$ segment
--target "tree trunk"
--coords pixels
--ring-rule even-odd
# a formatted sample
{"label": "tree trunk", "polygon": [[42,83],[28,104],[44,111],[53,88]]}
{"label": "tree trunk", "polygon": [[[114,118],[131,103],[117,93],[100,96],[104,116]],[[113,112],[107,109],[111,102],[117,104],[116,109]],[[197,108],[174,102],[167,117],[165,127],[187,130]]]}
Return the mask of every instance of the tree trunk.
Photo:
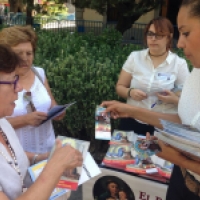
{"label": "tree trunk", "polygon": [[10,8],[10,12],[14,12],[15,13],[19,11],[17,10],[21,8],[21,1],[19,0],[9,0]]}
{"label": "tree trunk", "polygon": [[119,12],[118,21],[116,26],[116,30],[117,30],[123,34],[121,35],[123,35],[125,31],[131,28],[133,23],[137,20],[138,20],[141,15],[127,16],[123,16],[121,13],[121,16]]}
{"label": "tree trunk", "polygon": [[26,20],[26,24],[32,25],[33,23],[32,11],[34,6],[34,0],[27,0],[27,4],[26,13],[27,17]]}

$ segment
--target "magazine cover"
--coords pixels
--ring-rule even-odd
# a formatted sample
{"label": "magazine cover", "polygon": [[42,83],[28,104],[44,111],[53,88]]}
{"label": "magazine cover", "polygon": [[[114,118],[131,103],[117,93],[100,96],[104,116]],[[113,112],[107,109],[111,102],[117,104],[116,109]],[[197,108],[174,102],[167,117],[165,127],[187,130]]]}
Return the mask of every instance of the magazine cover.
{"label": "magazine cover", "polygon": [[57,105],[53,107],[48,111],[47,115],[47,119],[43,120],[41,124],[42,124],[49,120],[54,118],[59,115],[71,106],[75,104],[77,102],[72,102],[74,103],[71,103],[63,105]]}
{"label": "magazine cover", "polygon": [[[29,167],[28,170],[32,180],[34,182],[37,178],[43,169],[47,162],[47,160],[43,160],[45,161],[42,161],[36,164]],[[55,188],[50,197],[49,200],[53,200],[69,191],[70,190],[58,188]]]}
{"label": "magazine cover", "polygon": [[[92,178],[101,174],[101,170],[100,169],[93,158],[89,152],[88,151],[85,159],[84,159],[82,172],[79,180],[78,185],[80,185],[86,182]],[[29,173],[33,182],[35,181],[43,169],[48,161],[46,160],[44,160],[28,168]],[[69,189],[55,188],[49,200],[53,200],[69,191]]]}
{"label": "magazine cover", "polygon": [[[66,170],[63,174],[57,186],[57,187],[62,188],[67,188],[71,190],[76,190],[78,186],[78,184],[82,170],[82,167],[77,167],[71,170]],[[69,144],[74,148],[78,150],[82,153],[83,157],[83,162],[86,157],[88,149],[89,149],[89,144],[91,144],[87,141],[80,140],[68,137],[62,136],[58,136],[57,139],[61,140],[63,146]],[[50,154],[50,158],[55,148],[55,146],[54,146]]]}
{"label": "magazine cover", "polygon": [[155,155],[156,152],[160,151],[160,147],[157,145],[157,141],[153,140],[153,141],[148,141],[148,145],[149,143],[153,146],[147,150],[146,147],[145,140],[138,140],[133,146],[132,151],[132,155],[134,155],[134,164],[130,164],[126,165],[126,171],[135,173],[139,175],[144,175],[152,179],[157,180],[161,180],[159,181],[165,180],[170,178],[173,167],[173,164]]}
{"label": "magazine cover", "polygon": [[131,144],[129,143],[125,144],[118,144],[110,145],[110,146],[103,160],[103,164],[107,165],[112,166],[115,168],[123,168],[128,164],[134,163],[134,159],[132,155],[131,154]]}
{"label": "magazine cover", "polygon": [[118,130],[114,130],[110,141],[110,144],[123,144],[134,143],[137,139],[138,135],[136,134],[132,131],[126,131]]}
{"label": "magazine cover", "polygon": [[104,140],[110,140],[111,138],[111,131],[110,114],[108,113],[104,113],[105,109],[104,107],[98,106],[97,105],[95,112],[95,139]]}

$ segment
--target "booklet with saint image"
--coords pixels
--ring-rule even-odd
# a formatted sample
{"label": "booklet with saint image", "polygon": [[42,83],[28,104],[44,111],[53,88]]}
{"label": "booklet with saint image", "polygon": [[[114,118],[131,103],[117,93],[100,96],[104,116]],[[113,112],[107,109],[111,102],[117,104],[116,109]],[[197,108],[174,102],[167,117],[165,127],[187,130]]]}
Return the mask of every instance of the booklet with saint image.
{"label": "booklet with saint image", "polygon": [[[35,182],[38,177],[42,171],[45,166],[47,162],[47,160],[44,160],[36,164],[29,167],[28,170],[29,173],[33,182]],[[52,193],[49,199],[49,200],[53,200],[58,198],[59,197],[63,195],[69,191],[68,189],[56,188],[55,188]]]}
{"label": "booklet with saint image", "polygon": [[[79,180],[84,166],[80,167],[77,167],[73,169],[69,170],[66,170],[61,177],[61,178],[57,186],[57,187],[62,188],[66,188],[71,190],[75,190],[77,189]],[[83,157],[83,163],[85,159],[89,148],[90,142],[88,141],[80,140],[73,138],[62,136],[57,136],[57,140],[58,138],[62,143],[63,146],[67,145],[71,145],[74,148],[81,152]],[[55,149],[55,144],[50,154],[50,157],[48,158],[51,158],[52,154],[53,153]]]}
{"label": "booklet with saint image", "polygon": [[[101,172],[100,168],[98,166],[89,152],[87,152],[85,159],[84,159],[82,171],[80,178],[78,182],[78,185],[80,185],[84,183],[94,177],[100,174]],[[47,159],[29,167],[28,170],[30,175],[33,182],[35,182],[35,181],[44,168],[48,161]],[[67,189],[56,187],[52,193],[50,198],[48,199],[51,200],[58,199],[56,198],[63,195],[67,192],[71,190],[69,189]]]}
{"label": "booklet with saint image", "polygon": [[99,106],[97,106],[95,112],[95,139],[104,140],[111,140],[111,128],[110,117],[110,113],[106,113],[104,112],[106,108]]}

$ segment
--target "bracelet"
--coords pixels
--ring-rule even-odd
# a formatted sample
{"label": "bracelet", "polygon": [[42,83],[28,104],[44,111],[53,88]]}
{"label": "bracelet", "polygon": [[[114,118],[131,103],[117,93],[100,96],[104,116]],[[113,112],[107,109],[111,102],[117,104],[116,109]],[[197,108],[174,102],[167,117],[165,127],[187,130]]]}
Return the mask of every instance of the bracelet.
{"label": "bracelet", "polygon": [[31,163],[33,166],[36,162],[36,160],[39,155],[37,154],[35,154],[32,159]]}
{"label": "bracelet", "polygon": [[129,88],[127,95],[127,97],[131,97],[131,95],[130,94],[132,89],[135,89],[133,88]]}

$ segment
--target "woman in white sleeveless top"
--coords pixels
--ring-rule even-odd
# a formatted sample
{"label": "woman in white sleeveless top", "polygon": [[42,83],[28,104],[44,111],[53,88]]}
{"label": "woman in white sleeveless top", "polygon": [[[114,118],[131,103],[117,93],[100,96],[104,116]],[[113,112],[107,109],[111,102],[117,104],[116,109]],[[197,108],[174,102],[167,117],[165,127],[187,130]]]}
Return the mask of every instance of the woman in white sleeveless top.
{"label": "woman in white sleeveless top", "polygon": [[[36,48],[37,37],[34,31],[31,27],[27,26],[24,27],[20,26],[13,26],[15,27],[4,28],[0,33],[0,43],[6,44],[10,46],[14,51],[22,60],[22,62],[18,68],[16,72],[19,76],[19,82],[24,89],[18,93],[18,100],[16,100],[16,106],[12,115],[7,118],[15,130],[22,146],[32,160],[32,165],[36,161],[43,160],[47,158],[50,150],[55,142],[55,137],[53,128],[51,120],[48,121],[40,126],[41,122],[46,119],[48,110],[57,104],[51,92],[44,70],[41,68],[35,67],[33,71],[32,67],[33,61]],[[61,119],[65,116],[63,114],[56,119]],[[31,94],[31,96],[27,95]]]}
{"label": "woman in white sleeveless top", "polygon": [[[113,112],[113,118],[124,117],[132,117],[162,129],[159,119],[163,119],[178,123],[182,123],[190,125],[196,128],[200,131],[200,11],[200,0],[183,0],[178,15],[178,27],[180,34],[179,40],[177,46],[183,49],[184,53],[194,66],[193,70],[186,80],[179,102],[178,109],[178,114],[167,114],[157,113],[141,108],[114,101],[106,101],[101,104],[107,107],[107,112]],[[166,197],[166,200],[200,200],[200,161],[192,160],[185,156],[183,154],[172,147],[167,145],[160,141],[159,142],[162,152],[158,153],[157,155],[175,164],[173,172],[170,179],[170,182]]]}
{"label": "woman in white sleeveless top", "polygon": [[[49,199],[61,176],[65,170],[70,170],[82,165],[83,158],[81,153],[77,150],[71,147],[70,145],[62,146],[61,142],[57,141],[55,150],[45,167],[35,182],[31,186],[30,177],[28,174],[28,169],[31,159],[29,156],[29,161],[22,147],[14,130],[9,122],[5,118],[5,116],[11,115],[15,107],[15,101],[18,97],[18,94],[22,89],[19,83],[19,76],[16,74],[15,69],[20,63],[18,56],[13,52],[9,46],[0,44],[0,200],[36,200],[34,199],[45,200]],[[65,196],[58,199],[66,200],[68,195]]]}

